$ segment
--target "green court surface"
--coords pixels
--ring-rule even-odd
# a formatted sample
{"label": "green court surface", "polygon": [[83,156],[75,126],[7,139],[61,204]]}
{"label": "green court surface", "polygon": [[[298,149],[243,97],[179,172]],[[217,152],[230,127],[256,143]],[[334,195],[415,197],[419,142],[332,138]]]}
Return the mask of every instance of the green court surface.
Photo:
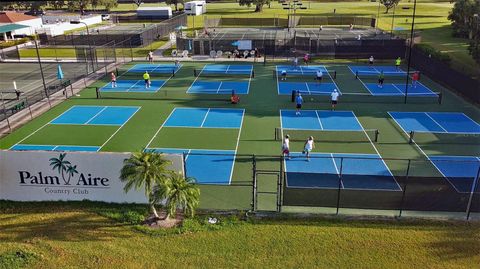
{"label": "green court surface", "polygon": [[[195,80],[212,81],[246,81],[245,76],[225,75],[214,77],[194,77],[193,69],[201,70],[206,62],[182,62],[182,66],[173,77],[162,75],[151,79],[166,80],[165,84],[158,92],[102,92],[100,100],[96,98],[95,88],[90,87],[82,91],[79,96],[70,99],[52,109],[16,131],[0,140],[0,149],[8,149],[17,144],[95,146],[101,151],[125,152],[140,151],[146,148],[162,148],[188,150],[215,150],[235,152],[239,155],[233,161],[230,184],[201,184],[201,207],[212,209],[234,209],[247,210],[251,208],[253,199],[252,155],[256,155],[256,170],[280,171],[282,164],[278,157],[281,153],[281,141],[275,140],[275,128],[281,128],[280,110],[296,109],[290,95],[278,95],[278,83],[283,83],[272,76],[275,66],[288,63],[253,63],[254,75],[250,82],[248,94],[243,94],[239,104],[230,104],[230,94],[218,94],[186,93]],[[338,111],[353,111],[363,129],[378,129],[380,134],[377,142],[369,141],[369,136],[363,141],[350,141],[339,132],[339,139],[318,140],[313,152],[328,153],[372,154],[384,158],[389,171],[395,176],[405,174],[407,159],[420,160],[411,172],[417,175],[427,175],[433,177],[441,177],[439,171],[425,158],[430,155],[447,156],[455,155],[470,156],[480,156],[480,146],[464,143],[459,139],[448,144],[436,143],[416,144],[408,142],[408,136],[387,112],[462,112],[476,122],[480,122],[480,114],[478,109],[427,77],[422,76],[421,82],[433,92],[442,92],[442,104],[434,97],[409,97],[407,105],[403,103],[403,96],[371,96],[362,81],[355,78],[347,63],[329,63],[324,64],[328,70],[337,72],[336,84],[343,94],[336,109]],[[245,109],[240,125],[232,128],[205,127],[207,115],[203,120],[202,127],[181,127],[165,126],[168,118],[176,108],[207,108]],[[83,124],[76,125],[48,124],[73,106],[141,107],[138,111],[119,126]],[[277,185],[275,173],[258,177],[258,210],[275,210]],[[305,95],[303,110],[329,111],[331,107],[328,95]],[[304,141],[291,141],[291,152],[302,152]],[[101,89],[110,81],[106,78],[92,85]],[[120,69],[118,80],[122,79],[122,72],[133,66],[133,63]],[[313,76],[305,76],[304,82],[315,82]],[[222,64],[231,65],[248,64],[231,62]],[[202,167],[207,171],[217,164],[212,161],[212,167]],[[361,95],[348,95],[354,93]]]}

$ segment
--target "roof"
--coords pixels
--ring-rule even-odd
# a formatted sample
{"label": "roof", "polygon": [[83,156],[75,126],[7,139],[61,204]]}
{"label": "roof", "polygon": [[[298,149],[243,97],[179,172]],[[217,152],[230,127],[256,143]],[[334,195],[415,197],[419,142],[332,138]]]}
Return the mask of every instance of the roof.
{"label": "roof", "polygon": [[18,24],[7,24],[5,25],[0,25],[0,33],[3,33],[1,34],[8,32],[24,28],[28,28],[29,26],[22,25]]}
{"label": "roof", "polygon": [[20,13],[12,11],[3,11],[5,12],[0,12],[0,23],[13,23],[25,21],[35,19],[37,19],[37,17],[23,14],[24,13]]}

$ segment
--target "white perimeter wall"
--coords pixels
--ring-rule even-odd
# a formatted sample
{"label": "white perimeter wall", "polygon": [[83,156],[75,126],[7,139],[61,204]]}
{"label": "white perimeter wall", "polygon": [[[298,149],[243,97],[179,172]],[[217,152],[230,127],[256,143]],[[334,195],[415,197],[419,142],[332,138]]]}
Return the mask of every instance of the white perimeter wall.
{"label": "white perimeter wall", "polygon": [[[71,201],[87,200],[122,203],[147,203],[143,189],[138,191],[132,190],[125,194],[123,189],[124,185],[119,178],[124,159],[131,157],[129,153],[90,153],[70,152],[66,153],[64,160],[69,162],[71,166],[75,166],[76,173],[72,175],[64,171],[63,175],[51,165],[52,160],[60,157],[61,152],[23,151],[5,151],[0,151],[0,199],[19,201],[54,201],[58,200]],[[172,160],[171,170],[183,172],[183,162],[182,155],[175,155],[165,155],[167,159]]]}
{"label": "white perimeter wall", "polygon": [[42,27],[42,20],[41,18],[37,18],[35,19],[23,21],[16,23],[17,24],[29,26],[28,28],[24,28],[16,30],[14,30],[12,34],[17,35],[33,35],[35,34],[35,30]]}

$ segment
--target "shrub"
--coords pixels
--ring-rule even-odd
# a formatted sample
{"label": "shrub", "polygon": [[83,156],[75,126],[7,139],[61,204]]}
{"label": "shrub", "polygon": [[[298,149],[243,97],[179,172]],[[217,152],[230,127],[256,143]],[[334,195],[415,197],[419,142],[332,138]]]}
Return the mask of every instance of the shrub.
{"label": "shrub", "polygon": [[447,54],[445,54],[437,50],[431,46],[427,44],[415,44],[415,46],[414,47],[422,51],[426,54],[430,55],[430,57],[441,61],[448,64],[451,62],[451,57]]}

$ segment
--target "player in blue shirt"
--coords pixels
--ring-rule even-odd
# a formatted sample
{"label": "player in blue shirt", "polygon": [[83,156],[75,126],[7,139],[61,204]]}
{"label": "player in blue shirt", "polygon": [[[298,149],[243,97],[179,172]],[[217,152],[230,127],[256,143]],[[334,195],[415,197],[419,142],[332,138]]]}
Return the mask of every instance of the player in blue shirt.
{"label": "player in blue shirt", "polygon": [[297,92],[297,96],[295,100],[296,102],[296,115],[300,115],[301,114],[300,111],[302,107],[303,101],[303,99],[299,91]]}

